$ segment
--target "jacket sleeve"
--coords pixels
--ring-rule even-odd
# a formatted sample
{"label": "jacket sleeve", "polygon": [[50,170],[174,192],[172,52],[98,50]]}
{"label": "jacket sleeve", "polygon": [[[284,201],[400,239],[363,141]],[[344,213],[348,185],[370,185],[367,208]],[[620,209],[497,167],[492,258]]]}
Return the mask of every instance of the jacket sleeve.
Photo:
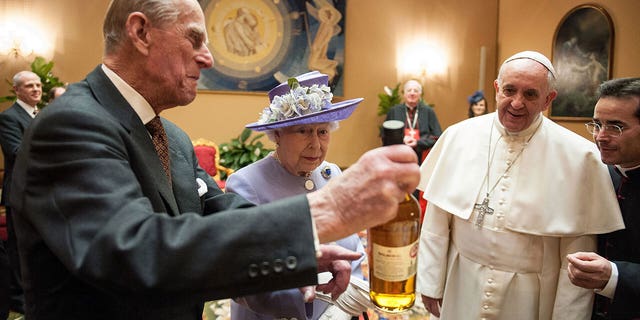
{"label": "jacket sleeve", "polygon": [[22,137],[22,133],[17,124],[15,120],[8,116],[4,114],[0,113],[0,143],[2,147],[3,155],[6,157],[14,157],[16,153],[21,142]]}
{"label": "jacket sleeve", "polygon": [[618,282],[610,310],[614,314],[618,312],[627,316],[640,316],[640,304],[637,303],[640,301],[640,264],[622,261],[614,261],[618,269],[619,274],[618,278]]}
{"label": "jacket sleeve", "polygon": [[438,137],[443,133],[438,120],[436,114],[432,108],[426,105],[423,110],[424,116],[420,115],[421,120],[420,121],[420,138],[417,142],[418,146],[417,150],[421,152],[432,147],[436,142]]}

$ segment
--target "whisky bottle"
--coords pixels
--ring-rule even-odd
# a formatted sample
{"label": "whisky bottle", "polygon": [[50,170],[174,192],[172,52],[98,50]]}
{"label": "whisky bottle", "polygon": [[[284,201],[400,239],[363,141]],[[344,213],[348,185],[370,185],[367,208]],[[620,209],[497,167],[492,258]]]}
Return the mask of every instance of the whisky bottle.
{"label": "whisky bottle", "polygon": [[[399,204],[396,217],[388,222],[368,230],[368,248],[370,288],[370,298],[374,305],[382,311],[391,313],[402,312],[412,307],[415,301],[416,272],[421,210],[418,202],[414,196],[406,193],[404,201]],[[404,132],[404,123],[400,121],[390,120],[383,123],[383,145],[402,143]]]}

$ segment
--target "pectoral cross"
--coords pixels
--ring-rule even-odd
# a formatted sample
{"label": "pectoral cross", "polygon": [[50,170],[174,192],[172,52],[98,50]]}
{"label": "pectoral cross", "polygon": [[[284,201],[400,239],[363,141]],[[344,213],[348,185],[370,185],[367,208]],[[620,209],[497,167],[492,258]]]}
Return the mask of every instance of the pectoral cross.
{"label": "pectoral cross", "polygon": [[477,213],[475,224],[476,227],[482,227],[485,215],[485,214],[489,214],[490,215],[494,213],[494,209],[490,207],[489,206],[489,198],[485,197],[481,204],[476,204],[474,205],[474,209]]}

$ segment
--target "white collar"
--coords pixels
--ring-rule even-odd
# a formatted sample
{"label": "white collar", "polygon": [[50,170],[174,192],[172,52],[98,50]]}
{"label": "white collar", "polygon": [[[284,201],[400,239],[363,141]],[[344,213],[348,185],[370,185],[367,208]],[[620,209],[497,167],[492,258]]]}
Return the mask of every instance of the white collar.
{"label": "white collar", "polygon": [[145,125],[147,123],[156,116],[155,112],[151,106],[141,94],[140,94],[113,71],[103,64],[102,65],[102,69],[123,97],[131,106]]}
{"label": "white collar", "polygon": [[35,117],[34,111],[36,110],[36,107],[34,107],[19,99],[17,99],[16,101],[32,118],[36,118]]}
{"label": "white collar", "polygon": [[501,124],[498,116],[498,112],[494,112],[495,116],[494,119],[494,123],[500,134],[504,136],[515,137],[526,137],[534,133],[539,126],[542,121],[542,117],[539,113],[534,121],[533,120],[529,127],[521,131],[517,132],[511,132],[507,131],[505,127]]}
{"label": "white collar", "polygon": [[615,165],[615,166],[620,172],[623,176],[627,177],[629,176],[625,173],[628,171],[634,170],[635,169],[640,168],[640,165],[634,167],[628,168],[623,168],[619,165]]}

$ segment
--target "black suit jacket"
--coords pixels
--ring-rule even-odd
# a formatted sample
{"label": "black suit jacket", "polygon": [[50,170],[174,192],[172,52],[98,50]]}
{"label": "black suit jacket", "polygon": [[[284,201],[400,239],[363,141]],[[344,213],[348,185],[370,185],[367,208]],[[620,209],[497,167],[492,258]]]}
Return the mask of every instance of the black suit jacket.
{"label": "black suit jacket", "polygon": [[[420,164],[422,161],[422,155],[424,151],[432,147],[435,143],[438,137],[442,134],[442,130],[434,110],[429,106],[420,102],[417,107],[418,113],[417,125],[420,135],[420,137],[414,150],[418,157]],[[386,120],[399,120],[405,122],[405,128],[408,128],[406,113],[407,106],[403,103],[393,107],[387,112]]]}
{"label": "black suit jacket", "polygon": [[627,178],[623,177],[613,166],[609,166],[610,172],[617,194],[626,229],[599,236],[599,249],[600,253],[616,264],[619,273],[617,285],[613,300],[605,301],[610,299],[596,295],[596,300],[594,314],[594,319],[627,319],[640,318],[640,169],[627,171]]}
{"label": "black suit jacket", "polygon": [[[26,132],[14,171],[12,201],[23,272],[27,319],[201,319],[203,301],[315,284],[317,268],[308,203],[304,195],[256,208],[237,195],[222,193],[215,183],[198,165],[189,137],[175,125],[163,119],[169,142],[173,187],[169,185],[148,133],[138,116],[98,66],[83,82],[71,85],[65,94],[40,113]],[[198,197],[196,177],[206,182],[209,190],[202,197]]]}
{"label": "black suit jacket", "polygon": [[4,205],[8,205],[11,178],[17,152],[21,142],[24,131],[29,125],[33,118],[16,102],[9,108],[0,114],[0,143],[4,158],[4,178],[2,188],[2,198],[0,204]]}

